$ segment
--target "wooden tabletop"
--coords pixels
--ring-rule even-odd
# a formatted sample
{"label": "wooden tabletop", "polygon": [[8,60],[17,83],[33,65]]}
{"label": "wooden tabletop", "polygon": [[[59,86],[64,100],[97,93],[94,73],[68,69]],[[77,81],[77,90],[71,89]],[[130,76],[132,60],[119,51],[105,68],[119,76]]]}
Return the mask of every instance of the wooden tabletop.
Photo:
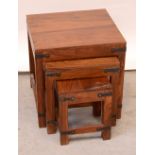
{"label": "wooden tabletop", "polygon": [[51,49],[56,49],[68,47],[74,47],[94,45],[121,43],[125,43],[125,40],[114,23],[109,15],[105,9],[102,9],[98,10],[90,10],[82,11],[68,12],[54,13],[40,14],[28,15],[27,18],[27,23],[28,31],[30,38],[32,48],[35,52],[44,50],[45,51]]}

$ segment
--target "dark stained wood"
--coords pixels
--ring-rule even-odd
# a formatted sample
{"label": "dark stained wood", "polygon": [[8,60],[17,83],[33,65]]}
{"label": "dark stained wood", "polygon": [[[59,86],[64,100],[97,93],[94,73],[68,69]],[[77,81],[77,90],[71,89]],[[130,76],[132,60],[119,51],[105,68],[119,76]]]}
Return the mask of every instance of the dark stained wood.
{"label": "dark stained wood", "polygon": [[[41,108],[37,109],[39,113],[44,114],[46,113],[45,108],[44,80],[43,79],[44,75],[42,69],[43,71],[43,64],[47,62],[58,61],[81,59],[93,58],[106,57],[110,57],[114,56],[119,58],[120,63],[121,67],[119,78],[119,83],[117,95],[118,96],[117,103],[118,105],[122,105],[123,90],[124,68],[125,64],[125,60],[126,42],[114,23],[109,15],[105,9],[100,9],[98,10],[94,10],[78,11],[70,12],[52,13],[29,15],[27,17],[27,24],[28,36],[29,50],[30,68],[30,72],[34,74],[35,84],[37,97],[37,104]],[[46,123],[45,114],[42,118],[38,117],[40,127],[45,127]],[[117,114],[117,118],[121,118],[121,108],[118,108]],[[37,58],[37,54],[41,54],[43,57]],[[120,50],[116,50],[116,48],[120,48]]]}
{"label": "dark stained wood", "polygon": [[101,102],[95,102],[93,105],[93,114],[96,118],[97,117],[101,116]]}
{"label": "dark stained wood", "polygon": [[120,63],[121,61],[120,66],[120,73],[118,79],[119,77],[119,82],[118,80],[119,84],[117,85],[119,85],[118,90],[119,90],[117,94],[117,119],[120,119],[121,117],[122,102],[123,98],[123,90],[124,76],[125,63],[125,59],[126,53],[123,53],[119,55],[119,60],[121,60]]}

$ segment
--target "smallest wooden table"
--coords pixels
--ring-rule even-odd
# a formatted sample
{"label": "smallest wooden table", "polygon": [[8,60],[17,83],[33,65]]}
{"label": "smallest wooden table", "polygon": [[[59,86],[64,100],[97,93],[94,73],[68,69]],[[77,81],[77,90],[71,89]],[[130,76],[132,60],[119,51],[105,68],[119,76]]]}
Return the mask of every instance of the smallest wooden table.
{"label": "smallest wooden table", "polygon": [[77,11],[73,12],[53,13],[42,14],[28,15],[27,18],[28,40],[29,48],[30,70],[31,78],[31,86],[33,87],[36,98],[38,117],[40,127],[46,127],[46,121],[45,114],[46,116],[45,99],[45,85],[43,68],[43,64],[47,62],[68,60],[79,59],[96,58],[103,57],[116,57],[119,59],[120,63],[119,86],[117,90],[117,103],[118,107],[117,114],[115,117],[120,118],[121,116],[121,112],[123,92],[124,68],[125,60],[126,42],[109,15],[105,9],[101,9],[97,10]]}

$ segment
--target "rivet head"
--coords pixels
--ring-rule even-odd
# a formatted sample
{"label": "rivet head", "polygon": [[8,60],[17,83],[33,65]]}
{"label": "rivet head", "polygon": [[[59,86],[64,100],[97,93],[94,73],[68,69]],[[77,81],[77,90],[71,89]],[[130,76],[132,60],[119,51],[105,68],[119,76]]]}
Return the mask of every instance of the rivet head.
{"label": "rivet head", "polygon": [[75,97],[70,97],[72,98],[69,100],[74,101],[77,99]]}
{"label": "rivet head", "polygon": [[102,97],[102,93],[100,93],[99,92],[98,97]]}

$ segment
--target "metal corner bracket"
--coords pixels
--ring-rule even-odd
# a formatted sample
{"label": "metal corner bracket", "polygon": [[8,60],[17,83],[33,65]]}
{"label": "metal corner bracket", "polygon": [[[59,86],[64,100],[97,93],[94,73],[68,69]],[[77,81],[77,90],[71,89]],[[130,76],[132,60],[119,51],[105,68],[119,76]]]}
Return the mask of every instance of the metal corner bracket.
{"label": "metal corner bracket", "polygon": [[35,56],[35,58],[45,58],[49,57],[49,54],[40,53],[36,53]]}

